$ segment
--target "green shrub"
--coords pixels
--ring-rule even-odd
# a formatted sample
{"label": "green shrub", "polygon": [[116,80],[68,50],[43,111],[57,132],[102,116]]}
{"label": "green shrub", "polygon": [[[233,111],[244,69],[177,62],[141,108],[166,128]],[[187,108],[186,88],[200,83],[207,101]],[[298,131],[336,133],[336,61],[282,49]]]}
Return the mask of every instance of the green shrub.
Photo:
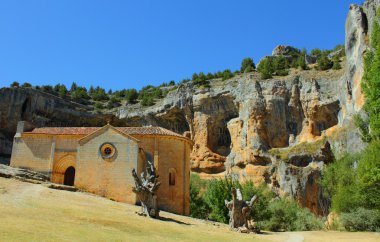
{"label": "green shrub", "polygon": [[272,62],[272,58],[265,58],[261,60],[257,68],[257,70],[260,74],[261,75],[261,79],[268,79],[272,78],[272,73],[273,75],[274,70]]}
{"label": "green shrub", "polygon": [[190,181],[190,216],[194,218],[207,219],[210,209],[206,202],[205,202],[202,192],[201,194],[201,189],[205,189],[205,186],[207,186],[206,182],[201,180],[198,174],[191,174]]}
{"label": "green shrub", "polygon": [[319,48],[314,48],[313,50],[312,48],[311,55],[317,58],[319,58],[321,56],[322,52]]}
{"label": "green shrub", "polygon": [[321,183],[325,197],[330,198],[332,202],[332,210],[339,212],[349,212],[353,208],[357,207],[360,203],[360,197],[358,191],[357,176],[356,171],[354,168],[360,157],[359,155],[352,155],[347,154],[340,159],[326,166],[324,170],[322,179]]}
{"label": "green shrub", "polygon": [[308,209],[304,208],[300,208],[297,203],[292,200],[281,199],[277,199],[269,204],[269,208],[271,212],[271,217],[266,223],[266,228],[272,231],[300,231],[319,230],[323,228],[323,222],[319,219],[314,216]]}
{"label": "green shrub", "polygon": [[135,89],[127,89],[126,91],[125,89],[124,96],[128,102],[129,103],[133,104],[137,102],[138,94],[137,90]]}
{"label": "green shrub", "polygon": [[373,25],[371,40],[371,44],[375,51],[369,51],[366,55],[364,59],[364,72],[363,79],[362,83],[361,83],[366,101],[364,105],[364,108],[369,118],[368,120],[370,129],[371,130],[370,134],[373,139],[380,139],[380,26],[379,21],[380,19],[377,14],[375,19]]}
{"label": "green shrub", "polygon": [[273,62],[273,70],[275,71],[276,75],[280,76],[284,76],[288,75],[289,62],[288,61],[284,56],[279,56],[274,58],[272,64]]}
{"label": "green shrub", "polygon": [[318,70],[327,70],[332,68],[333,67],[333,63],[332,62],[328,57],[329,52],[326,51],[325,50],[317,60],[317,66]]}
{"label": "green shrub", "polygon": [[308,67],[306,63],[306,58],[307,52],[304,48],[299,56],[296,61],[296,67],[298,67],[302,70],[307,70],[308,68]]}
{"label": "green shrub", "polygon": [[153,97],[148,95],[146,95],[142,97],[141,104],[143,106],[151,106],[155,104]]}
{"label": "green shrub", "polygon": [[358,189],[361,195],[360,197],[361,201],[361,206],[368,209],[375,209],[380,210],[380,155],[380,140],[373,140],[368,146],[362,154],[361,158],[359,161],[357,169],[358,183]]}
{"label": "green shrub", "polygon": [[190,212],[191,216],[196,218],[207,219],[224,223],[229,223],[229,218],[228,211],[224,201],[232,199],[231,190],[233,187],[241,189],[243,200],[248,201],[255,195],[259,196],[254,205],[249,217],[253,219],[260,230],[263,229],[276,231],[295,230],[317,230],[323,227],[322,221],[314,216],[308,209],[301,208],[292,200],[287,200],[278,198],[274,199],[275,194],[264,184],[256,188],[251,180],[241,184],[238,180],[234,179],[229,175],[223,179],[216,179],[208,181],[201,180],[198,175],[192,174],[190,184],[190,198],[191,196]]}
{"label": "green shrub", "polygon": [[91,98],[88,96],[86,88],[82,87],[76,87],[74,91],[72,93],[71,91],[71,96],[72,100],[76,101],[77,102],[82,103],[84,104],[86,99],[87,100]]}
{"label": "green shrub", "polygon": [[59,97],[64,98],[67,96],[68,92],[68,91],[65,85],[57,84],[54,88],[54,93],[59,96]]}
{"label": "green shrub", "polygon": [[256,70],[252,67],[247,67],[244,71],[244,73],[248,73],[253,72]]}
{"label": "green shrub", "polygon": [[223,79],[223,81],[231,78],[235,76],[234,75],[229,69],[227,69],[223,71],[222,81]]}
{"label": "green shrub", "polygon": [[334,70],[338,70],[342,68],[340,63],[340,59],[338,55],[335,55],[332,60],[333,64],[332,69]]}
{"label": "green shrub", "polygon": [[326,197],[331,198],[332,204],[332,210],[339,212],[350,212],[360,207],[363,207],[367,209],[375,209],[380,210],[380,163],[378,157],[380,157],[380,140],[376,140],[371,142],[368,146],[362,153],[354,155],[346,155],[341,159],[334,162],[326,167],[324,171],[321,183]]}
{"label": "green shrub", "polygon": [[372,232],[380,230],[380,211],[378,210],[369,210],[361,207],[359,208],[358,208],[352,212],[348,213],[342,213],[340,218],[342,223],[346,230],[351,231],[372,231]]}
{"label": "green shrub", "polygon": [[281,76],[285,76],[289,74],[289,68],[290,66],[288,60],[283,56],[277,56],[275,57],[267,57],[260,61],[257,70],[261,75],[262,80],[263,79],[267,79],[272,78],[273,75]]}
{"label": "green shrub", "polygon": [[254,219],[259,228],[263,229],[265,221],[269,220],[271,216],[271,212],[269,208],[269,205],[271,201],[275,196],[274,192],[269,189],[266,184],[262,184],[258,187],[255,187],[252,181],[248,181],[242,184],[241,188],[243,197],[246,201],[250,200],[254,195],[258,195],[258,199],[256,200],[250,215],[250,217]]}
{"label": "green shrub", "polygon": [[30,83],[26,82],[24,83],[23,83],[21,87],[24,88],[31,88],[32,86]]}
{"label": "green shrub", "polygon": [[114,108],[116,106],[120,106],[121,104],[120,102],[122,101],[118,98],[114,96],[112,97],[111,97],[107,104],[107,108],[110,109]]}
{"label": "green shrub", "polygon": [[243,59],[243,60],[241,64],[241,67],[240,72],[244,73],[251,72],[255,70],[255,65],[252,58],[247,58]]}
{"label": "green shrub", "polygon": [[104,107],[102,103],[98,102],[95,104],[95,108],[97,109],[101,109],[99,110],[104,109]]}
{"label": "green shrub", "polygon": [[192,77],[193,85],[198,86],[209,87],[210,85],[209,80],[207,80],[207,76],[202,72],[200,72],[199,75],[195,73],[194,73]]}
{"label": "green shrub", "polygon": [[226,177],[225,179],[221,179],[217,180],[216,179],[209,181],[206,192],[205,193],[204,198],[206,202],[210,208],[209,219],[219,222],[224,223],[228,223],[229,219],[228,210],[225,204],[225,200],[232,200],[231,191],[232,187],[240,188],[240,184],[235,180],[230,177]]}
{"label": "green shrub", "polygon": [[19,87],[20,86],[19,82],[14,81],[14,82],[11,83],[10,87]]}
{"label": "green shrub", "polygon": [[53,87],[50,85],[43,85],[41,88],[42,91],[47,93],[54,94]]}
{"label": "green shrub", "polygon": [[91,96],[94,101],[105,101],[109,100],[109,98],[105,91],[105,89],[101,88],[99,86],[95,88],[92,94],[92,96]]}
{"label": "green shrub", "polygon": [[70,88],[70,93],[72,93],[76,90],[78,86],[77,86],[76,82],[73,82]]}
{"label": "green shrub", "polygon": [[210,80],[216,77],[211,73],[209,72],[206,76],[207,81],[208,80]]}
{"label": "green shrub", "polygon": [[359,115],[355,115],[354,118],[355,125],[357,126],[360,132],[361,138],[363,141],[368,143],[369,142],[373,139],[372,138],[369,131],[369,126],[368,121],[366,121]]}

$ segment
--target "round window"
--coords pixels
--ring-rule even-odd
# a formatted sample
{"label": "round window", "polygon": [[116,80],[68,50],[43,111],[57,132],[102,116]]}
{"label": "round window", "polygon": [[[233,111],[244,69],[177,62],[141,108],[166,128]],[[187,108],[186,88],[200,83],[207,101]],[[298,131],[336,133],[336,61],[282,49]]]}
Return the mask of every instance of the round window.
{"label": "round window", "polygon": [[102,157],[106,159],[112,158],[115,154],[116,153],[116,149],[113,145],[109,143],[107,143],[103,144],[100,148],[100,152]]}

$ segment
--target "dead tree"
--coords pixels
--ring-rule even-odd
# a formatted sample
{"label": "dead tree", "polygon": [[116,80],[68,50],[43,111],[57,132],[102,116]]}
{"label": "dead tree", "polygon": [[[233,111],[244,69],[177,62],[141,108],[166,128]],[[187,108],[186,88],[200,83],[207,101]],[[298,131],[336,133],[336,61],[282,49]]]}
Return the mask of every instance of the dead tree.
{"label": "dead tree", "polygon": [[225,204],[229,210],[229,217],[230,215],[229,225],[231,229],[238,230],[242,232],[248,232],[249,230],[248,223],[249,215],[252,209],[253,205],[257,198],[257,196],[256,195],[252,197],[250,201],[243,201],[241,193],[239,189],[232,188],[232,201],[229,201],[225,200]]}
{"label": "dead tree", "polygon": [[148,165],[146,169],[146,173],[142,172],[139,178],[135,170],[136,169],[132,169],[132,173],[135,183],[135,187],[133,188],[133,192],[136,193],[141,203],[141,211],[139,215],[147,216],[157,218],[159,217],[159,211],[157,207],[157,197],[155,193],[160,186],[160,182],[158,182],[158,176],[155,168],[152,162],[148,161]]}

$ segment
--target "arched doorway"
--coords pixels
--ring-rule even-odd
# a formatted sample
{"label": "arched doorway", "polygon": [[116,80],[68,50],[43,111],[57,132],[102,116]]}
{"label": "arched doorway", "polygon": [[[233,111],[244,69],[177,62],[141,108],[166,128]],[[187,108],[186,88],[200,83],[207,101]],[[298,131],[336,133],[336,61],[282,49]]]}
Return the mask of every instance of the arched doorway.
{"label": "arched doorway", "polygon": [[64,178],[64,185],[72,186],[74,185],[75,175],[75,168],[71,166],[65,171]]}
{"label": "arched doorway", "polygon": [[[66,184],[66,180],[70,175],[70,173],[70,172],[74,174],[73,177],[75,176],[76,167],[75,156],[69,155],[67,155],[56,161],[53,166],[52,176],[51,180],[53,183],[62,184]],[[65,176],[67,171],[69,174],[67,174],[69,176]],[[68,170],[71,166],[73,168],[69,170]]]}

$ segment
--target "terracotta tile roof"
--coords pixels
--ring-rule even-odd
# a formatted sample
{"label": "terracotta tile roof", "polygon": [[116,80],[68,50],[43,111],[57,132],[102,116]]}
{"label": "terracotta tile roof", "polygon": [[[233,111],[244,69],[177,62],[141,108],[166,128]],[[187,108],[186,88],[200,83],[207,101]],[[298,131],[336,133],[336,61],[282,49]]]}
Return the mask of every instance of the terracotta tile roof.
{"label": "terracotta tile roof", "polygon": [[185,137],[181,135],[172,131],[159,127],[123,127],[119,128],[116,128],[127,134],[132,135],[163,135],[170,136]]}
{"label": "terracotta tile roof", "polygon": [[[52,127],[48,128],[36,128],[29,132],[24,133],[31,134],[40,134],[63,135],[88,135],[94,132],[101,127]],[[185,138],[185,137],[172,131],[159,127],[154,127],[151,126],[147,127],[117,127],[115,128],[127,134],[132,135],[156,135],[173,136]]]}
{"label": "terracotta tile roof", "polygon": [[50,127],[48,128],[36,128],[29,132],[24,132],[27,133],[42,134],[61,135],[87,135],[94,132],[100,128],[98,127]]}

